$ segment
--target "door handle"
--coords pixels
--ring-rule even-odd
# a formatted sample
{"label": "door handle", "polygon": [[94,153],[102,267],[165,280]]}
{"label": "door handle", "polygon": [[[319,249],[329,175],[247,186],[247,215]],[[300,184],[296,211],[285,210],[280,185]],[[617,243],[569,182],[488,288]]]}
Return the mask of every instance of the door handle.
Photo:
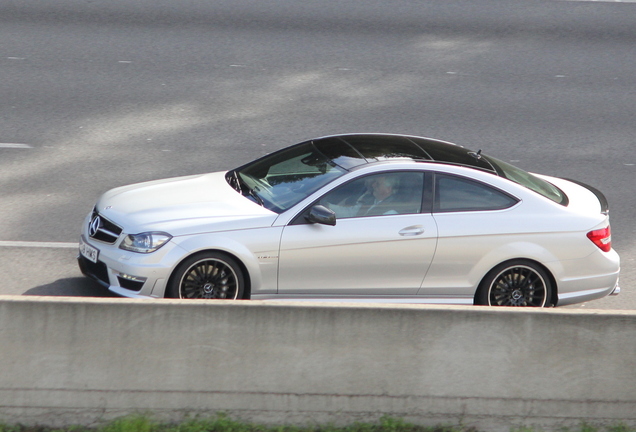
{"label": "door handle", "polygon": [[402,236],[415,236],[423,234],[425,231],[424,227],[421,225],[413,225],[415,226],[410,226],[402,229],[398,233]]}

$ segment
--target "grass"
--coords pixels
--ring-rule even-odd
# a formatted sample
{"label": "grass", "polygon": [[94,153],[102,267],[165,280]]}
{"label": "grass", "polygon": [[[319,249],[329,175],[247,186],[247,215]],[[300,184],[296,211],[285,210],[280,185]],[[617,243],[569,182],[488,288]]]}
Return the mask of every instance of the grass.
{"label": "grass", "polygon": [[[422,426],[406,422],[400,419],[389,417],[383,417],[376,423],[356,423],[346,426],[323,425],[295,426],[288,425],[272,426],[243,422],[234,420],[223,414],[219,414],[215,417],[187,419],[179,423],[160,423],[148,416],[140,415],[132,415],[116,419],[101,426],[92,428],[79,426],[73,426],[62,429],[43,426],[8,425],[0,422],[0,432],[485,432],[470,426],[456,425]],[[636,428],[621,424],[605,427],[596,427],[582,422],[578,427],[561,429],[557,432],[636,432]],[[511,428],[510,432],[543,432],[533,428],[522,427],[520,428]]]}

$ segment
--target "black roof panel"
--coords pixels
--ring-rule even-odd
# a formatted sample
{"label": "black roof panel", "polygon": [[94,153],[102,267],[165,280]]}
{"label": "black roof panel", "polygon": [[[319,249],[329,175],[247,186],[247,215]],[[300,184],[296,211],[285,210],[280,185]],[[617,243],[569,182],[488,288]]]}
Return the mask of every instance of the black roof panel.
{"label": "black roof panel", "polygon": [[350,169],[356,166],[379,161],[398,159],[407,159],[425,161],[433,161],[470,166],[493,171],[493,167],[486,161],[475,156],[474,152],[457,145],[427,138],[398,135],[370,134],[352,134],[326,137],[312,141],[318,150],[334,162],[346,169]]}
{"label": "black roof panel", "polygon": [[409,139],[423,148],[430,156],[432,160],[436,161],[470,166],[487,170],[494,171],[493,167],[486,161],[477,157],[475,152],[458,145],[432,139],[416,137],[409,137]]}

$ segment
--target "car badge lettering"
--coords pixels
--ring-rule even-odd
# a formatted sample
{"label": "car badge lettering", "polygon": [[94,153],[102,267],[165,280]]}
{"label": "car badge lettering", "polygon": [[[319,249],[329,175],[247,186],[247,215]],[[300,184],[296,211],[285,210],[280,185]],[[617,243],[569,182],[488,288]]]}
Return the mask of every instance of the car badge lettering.
{"label": "car badge lettering", "polygon": [[99,229],[101,225],[101,220],[99,216],[95,216],[92,220],[89,225],[89,235],[90,237],[94,237]]}

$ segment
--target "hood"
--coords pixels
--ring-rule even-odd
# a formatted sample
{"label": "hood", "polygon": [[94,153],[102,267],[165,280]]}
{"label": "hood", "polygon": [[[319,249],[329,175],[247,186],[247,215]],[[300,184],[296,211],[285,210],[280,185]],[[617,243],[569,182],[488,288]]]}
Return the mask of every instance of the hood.
{"label": "hood", "polygon": [[164,231],[174,236],[232,229],[244,229],[271,225],[278,215],[247,199],[231,187],[225,179],[225,171],[207,174],[160,180],[119,187],[106,192],[99,200],[97,204],[98,211],[107,218],[123,228],[126,233],[132,234],[150,231]]}

